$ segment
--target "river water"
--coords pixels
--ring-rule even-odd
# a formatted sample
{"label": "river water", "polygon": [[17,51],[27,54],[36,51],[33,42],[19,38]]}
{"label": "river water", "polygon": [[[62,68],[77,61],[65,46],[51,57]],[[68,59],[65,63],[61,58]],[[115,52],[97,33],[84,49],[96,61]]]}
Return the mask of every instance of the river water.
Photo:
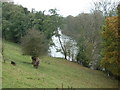
{"label": "river water", "polygon": [[[72,61],[74,61],[72,60],[76,61],[76,57],[78,50],[77,44],[76,41],[66,35],[62,34],[61,30],[59,29],[58,28],[58,32],[60,36],[61,41],[63,45],[67,45],[68,50],[69,48],[70,53],[71,54],[67,55],[67,60]],[[61,52],[57,52],[58,49],[61,49],[61,47],[58,37],[57,38],[54,34],[54,36],[52,36],[52,40],[54,44],[54,45],[49,47],[49,53],[50,51],[49,55],[53,57],[64,58],[64,56]],[[70,43],[68,45],[65,43]]]}

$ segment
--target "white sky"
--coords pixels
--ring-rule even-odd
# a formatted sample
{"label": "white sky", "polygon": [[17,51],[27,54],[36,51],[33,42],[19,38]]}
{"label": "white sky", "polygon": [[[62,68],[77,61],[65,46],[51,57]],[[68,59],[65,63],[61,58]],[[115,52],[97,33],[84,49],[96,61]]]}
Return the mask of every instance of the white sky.
{"label": "white sky", "polygon": [[46,10],[48,11],[49,9],[53,9],[55,8],[59,10],[58,13],[61,15],[66,16],[71,15],[75,16],[83,12],[87,12],[86,13],[90,11],[91,3],[96,0],[14,0],[15,4],[18,4],[23,6],[26,7],[31,11],[32,7],[33,8],[37,11],[41,11]]}

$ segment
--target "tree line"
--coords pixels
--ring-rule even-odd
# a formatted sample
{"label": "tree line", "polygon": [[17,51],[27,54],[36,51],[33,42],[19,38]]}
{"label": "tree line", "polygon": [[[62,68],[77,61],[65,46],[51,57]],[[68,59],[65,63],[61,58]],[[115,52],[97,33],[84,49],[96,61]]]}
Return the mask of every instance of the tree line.
{"label": "tree line", "polygon": [[3,37],[5,40],[13,41],[11,42],[19,43],[22,36],[23,37],[25,35],[28,30],[33,29],[37,30],[44,33],[47,39],[52,39],[50,38],[54,35],[54,31],[57,30],[58,27],[61,27],[62,17],[58,14],[57,13],[57,9],[51,9],[49,10],[49,14],[47,15],[46,16],[45,11],[36,11],[33,9],[30,11],[26,8],[20,5],[16,5],[13,3],[4,2],[3,4],[2,2],[2,25],[3,23],[2,27],[2,31]]}
{"label": "tree line", "polygon": [[82,65],[90,68],[104,71],[112,75],[120,76],[120,64],[119,51],[120,49],[118,48],[119,42],[119,31],[120,21],[119,12],[120,5],[115,4],[115,2],[111,2],[108,0],[103,0],[100,2],[94,2],[94,8],[91,9],[91,13],[82,13],[76,16],[72,16],[70,15],[65,18],[65,22],[64,27],[62,30],[63,33],[71,37],[76,40],[78,48],[78,53],[76,58],[78,63],[82,64]]}

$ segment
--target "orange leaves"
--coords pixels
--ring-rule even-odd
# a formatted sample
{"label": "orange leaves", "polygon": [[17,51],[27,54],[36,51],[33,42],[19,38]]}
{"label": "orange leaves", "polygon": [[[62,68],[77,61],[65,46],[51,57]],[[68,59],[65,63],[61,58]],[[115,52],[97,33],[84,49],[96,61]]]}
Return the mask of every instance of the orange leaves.
{"label": "orange leaves", "polygon": [[119,34],[120,30],[119,21],[120,23],[118,16],[112,16],[114,17],[110,17],[106,18],[105,22],[105,26],[103,28],[102,36],[104,41],[103,42],[103,50],[102,54],[103,52],[103,57],[101,61],[102,66],[103,66],[110,71],[115,75],[120,76],[120,63],[119,59],[120,61],[119,54],[120,52],[119,51],[120,47],[117,46],[120,44],[119,39],[120,35]]}
{"label": "orange leaves", "polygon": [[112,35],[116,35],[114,36],[118,35],[119,27],[118,29],[119,26],[118,25],[119,19],[118,21],[118,16],[113,16],[115,17],[110,17],[106,19],[106,25],[108,29],[106,31],[108,30],[110,32],[114,34]]}

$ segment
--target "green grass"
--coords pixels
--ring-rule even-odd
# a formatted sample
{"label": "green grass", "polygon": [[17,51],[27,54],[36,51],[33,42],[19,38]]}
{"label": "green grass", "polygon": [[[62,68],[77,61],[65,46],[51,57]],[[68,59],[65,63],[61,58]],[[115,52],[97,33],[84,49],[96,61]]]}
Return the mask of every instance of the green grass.
{"label": "green grass", "polygon": [[[63,59],[48,57],[49,56],[40,57],[41,61],[40,63],[40,67],[37,69],[33,68],[31,64],[31,60],[30,56],[23,56],[21,52],[20,46],[12,43],[6,42],[4,48],[4,57],[6,61],[6,63],[2,63],[3,69],[2,68],[3,75],[2,80],[3,84],[3,88],[62,88],[62,83],[64,88],[72,87],[73,88],[117,88],[118,86],[118,81],[112,78],[106,76],[103,72],[95,70],[92,70],[90,69],[77,64],[77,63],[70,62]],[[16,62],[17,65],[15,66],[11,65],[10,62],[11,60]]]}

